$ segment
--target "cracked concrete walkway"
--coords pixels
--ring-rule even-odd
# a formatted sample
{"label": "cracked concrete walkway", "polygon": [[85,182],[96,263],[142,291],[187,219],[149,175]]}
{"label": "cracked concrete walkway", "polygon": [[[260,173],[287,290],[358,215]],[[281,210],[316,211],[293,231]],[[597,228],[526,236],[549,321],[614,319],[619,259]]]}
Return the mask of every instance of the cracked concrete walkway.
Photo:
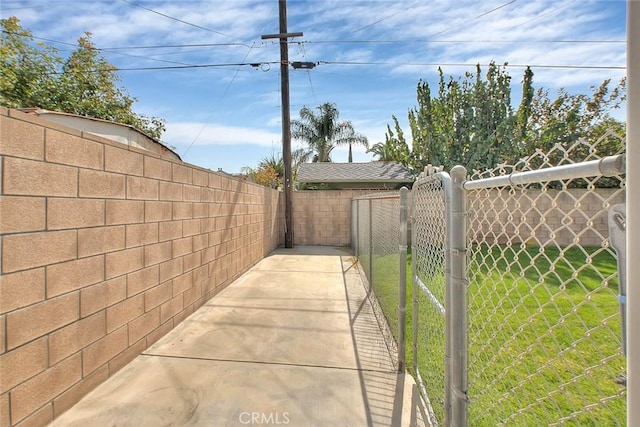
{"label": "cracked concrete walkway", "polygon": [[387,347],[349,250],[342,248],[314,247],[299,247],[275,251],[207,303],[154,345],[53,422],[54,426],[84,426],[89,425],[146,426],[170,425],[215,426],[271,425],[310,426],[403,426],[424,425],[424,414],[415,383],[409,375],[397,374]]}

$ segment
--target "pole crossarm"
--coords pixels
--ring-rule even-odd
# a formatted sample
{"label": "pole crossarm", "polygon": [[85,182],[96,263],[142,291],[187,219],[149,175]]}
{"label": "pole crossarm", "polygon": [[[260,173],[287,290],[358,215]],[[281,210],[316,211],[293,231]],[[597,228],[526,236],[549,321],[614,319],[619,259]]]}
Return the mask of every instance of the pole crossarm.
{"label": "pole crossarm", "polygon": [[302,37],[304,33],[300,32],[294,32],[292,33],[284,33],[272,34],[262,35],[261,38],[262,40],[279,38],[277,39],[285,39],[295,37]]}

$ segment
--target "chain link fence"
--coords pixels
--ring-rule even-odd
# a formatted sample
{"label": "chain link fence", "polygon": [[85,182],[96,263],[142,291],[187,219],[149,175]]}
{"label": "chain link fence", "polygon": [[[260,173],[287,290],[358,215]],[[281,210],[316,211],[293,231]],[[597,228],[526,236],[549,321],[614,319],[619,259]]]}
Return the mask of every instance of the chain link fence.
{"label": "chain link fence", "polygon": [[447,261],[446,254],[448,241],[446,231],[446,211],[447,192],[450,185],[450,180],[447,174],[436,174],[417,181],[412,188],[412,245],[411,250],[412,284],[411,288],[412,302],[412,340],[412,370],[429,410],[432,424],[443,421],[445,408],[450,405],[446,392],[450,379],[445,366],[445,305],[446,283],[445,273]]}
{"label": "chain link fence", "polygon": [[[406,291],[410,296],[407,337],[412,346],[406,360],[430,409],[432,425],[626,425],[626,368],[623,321],[625,285],[618,272],[622,267],[624,242],[612,240],[625,237],[625,186],[623,154],[601,157],[600,150],[610,154],[612,146],[624,146],[624,139],[610,132],[591,145],[583,141],[567,146],[558,144],[546,152],[541,150],[513,165],[502,165],[490,171],[474,171],[467,180],[465,168],[455,167],[450,176],[443,172],[418,178],[410,194],[411,247],[407,258],[411,264],[412,286]],[[353,248],[397,342],[402,342],[399,293],[399,276],[403,275],[401,242],[400,197],[387,194],[353,199],[352,226]]]}
{"label": "chain link fence", "polygon": [[[609,134],[591,145],[581,141],[566,148],[558,144],[547,153],[540,151],[512,166],[504,166],[485,172],[474,172],[464,184],[468,206],[467,237],[469,288],[468,293],[468,394],[470,400],[468,418],[470,425],[626,425],[625,371],[619,300],[620,293],[615,251],[612,247],[608,229],[608,213],[614,205],[624,203],[624,177],[617,172],[606,178],[602,173],[574,173],[569,177],[552,173],[518,184],[514,177],[561,168],[565,170],[599,163],[599,147],[617,136]],[[504,183],[505,175],[513,178]]]}
{"label": "chain link fence", "polygon": [[386,335],[385,339],[395,359],[396,367],[403,368],[404,362],[404,355],[398,352],[404,329],[404,322],[399,323],[399,310],[401,295],[399,287],[400,269],[400,259],[399,254],[401,230],[402,226],[400,219],[401,205],[400,192],[391,191],[366,195],[352,200],[352,217],[357,218],[352,224],[352,240],[355,244],[354,252],[367,279],[369,289],[375,296],[372,300],[375,313]]}

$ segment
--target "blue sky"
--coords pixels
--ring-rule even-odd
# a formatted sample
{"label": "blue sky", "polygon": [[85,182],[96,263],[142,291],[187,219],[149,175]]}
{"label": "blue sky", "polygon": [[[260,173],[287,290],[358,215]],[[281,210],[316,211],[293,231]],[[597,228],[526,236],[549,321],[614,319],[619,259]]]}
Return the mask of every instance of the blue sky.
{"label": "blue sky", "polygon": [[[407,110],[415,104],[415,89],[420,78],[436,84],[438,64],[446,75],[458,76],[493,61],[510,64],[514,102],[518,102],[523,65],[533,65],[535,87],[547,87],[553,95],[561,86],[572,93],[581,93],[609,78],[617,82],[626,72],[612,67],[625,67],[625,0],[472,0],[424,1],[288,0],[288,31],[305,33],[303,37],[292,39],[289,48],[290,60],[320,63],[312,70],[290,70],[291,115],[294,119],[302,106],[314,107],[326,102],[337,103],[342,120],[348,120],[373,143],[384,140],[385,129],[394,114],[406,125]],[[134,108],[140,113],[166,118],[167,129],[162,141],[174,147],[185,161],[211,169],[237,172],[244,166],[255,166],[262,157],[281,152],[281,111],[278,43],[261,39],[260,35],[278,33],[278,0],[247,1],[243,0],[111,0],[107,1],[47,0],[2,0],[1,17],[17,16],[34,36],[71,44],[86,31],[92,32],[94,42],[108,60],[121,69],[207,64],[216,67],[154,70],[120,71],[121,83],[139,101]],[[334,150],[333,161],[347,162],[347,149]],[[354,154],[354,161],[370,161],[372,157],[359,148]],[[73,47],[51,43],[65,56]],[[259,67],[217,64],[260,63]],[[624,110],[613,114],[623,120]],[[558,66],[578,66],[583,68],[554,68]]]}

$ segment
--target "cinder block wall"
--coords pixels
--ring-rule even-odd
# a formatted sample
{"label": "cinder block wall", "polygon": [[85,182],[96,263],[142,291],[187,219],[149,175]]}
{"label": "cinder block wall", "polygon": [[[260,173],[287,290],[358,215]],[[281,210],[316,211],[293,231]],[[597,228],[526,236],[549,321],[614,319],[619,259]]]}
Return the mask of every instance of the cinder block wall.
{"label": "cinder block wall", "polygon": [[515,244],[525,241],[535,245],[547,245],[553,242],[562,246],[577,244],[584,246],[602,246],[609,235],[608,228],[608,211],[612,205],[625,202],[625,192],[618,189],[597,188],[592,190],[582,189],[569,189],[562,191],[552,189],[544,191],[537,189],[530,189],[512,194],[508,189],[495,189],[474,191],[469,194],[469,218],[476,218],[473,222],[481,221],[483,227],[471,229],[470,239],[476,242],[505,244],[508,240]]}
{"label": "cinder block wall", "polygon": [[0,227],[0,426],[45,425],[135,357],[277,246],[283,235],[278,192],[93,136],[12,110],[0,109],[0,164],[1,170]]}
{"label": "cinder block wall", "polygon": [[293,192],[294,243],[298,245],[327,245],[350,246],[351,199],[358,196],[375,192],[375,190],[310,190],[308,191],[297,191]]}

